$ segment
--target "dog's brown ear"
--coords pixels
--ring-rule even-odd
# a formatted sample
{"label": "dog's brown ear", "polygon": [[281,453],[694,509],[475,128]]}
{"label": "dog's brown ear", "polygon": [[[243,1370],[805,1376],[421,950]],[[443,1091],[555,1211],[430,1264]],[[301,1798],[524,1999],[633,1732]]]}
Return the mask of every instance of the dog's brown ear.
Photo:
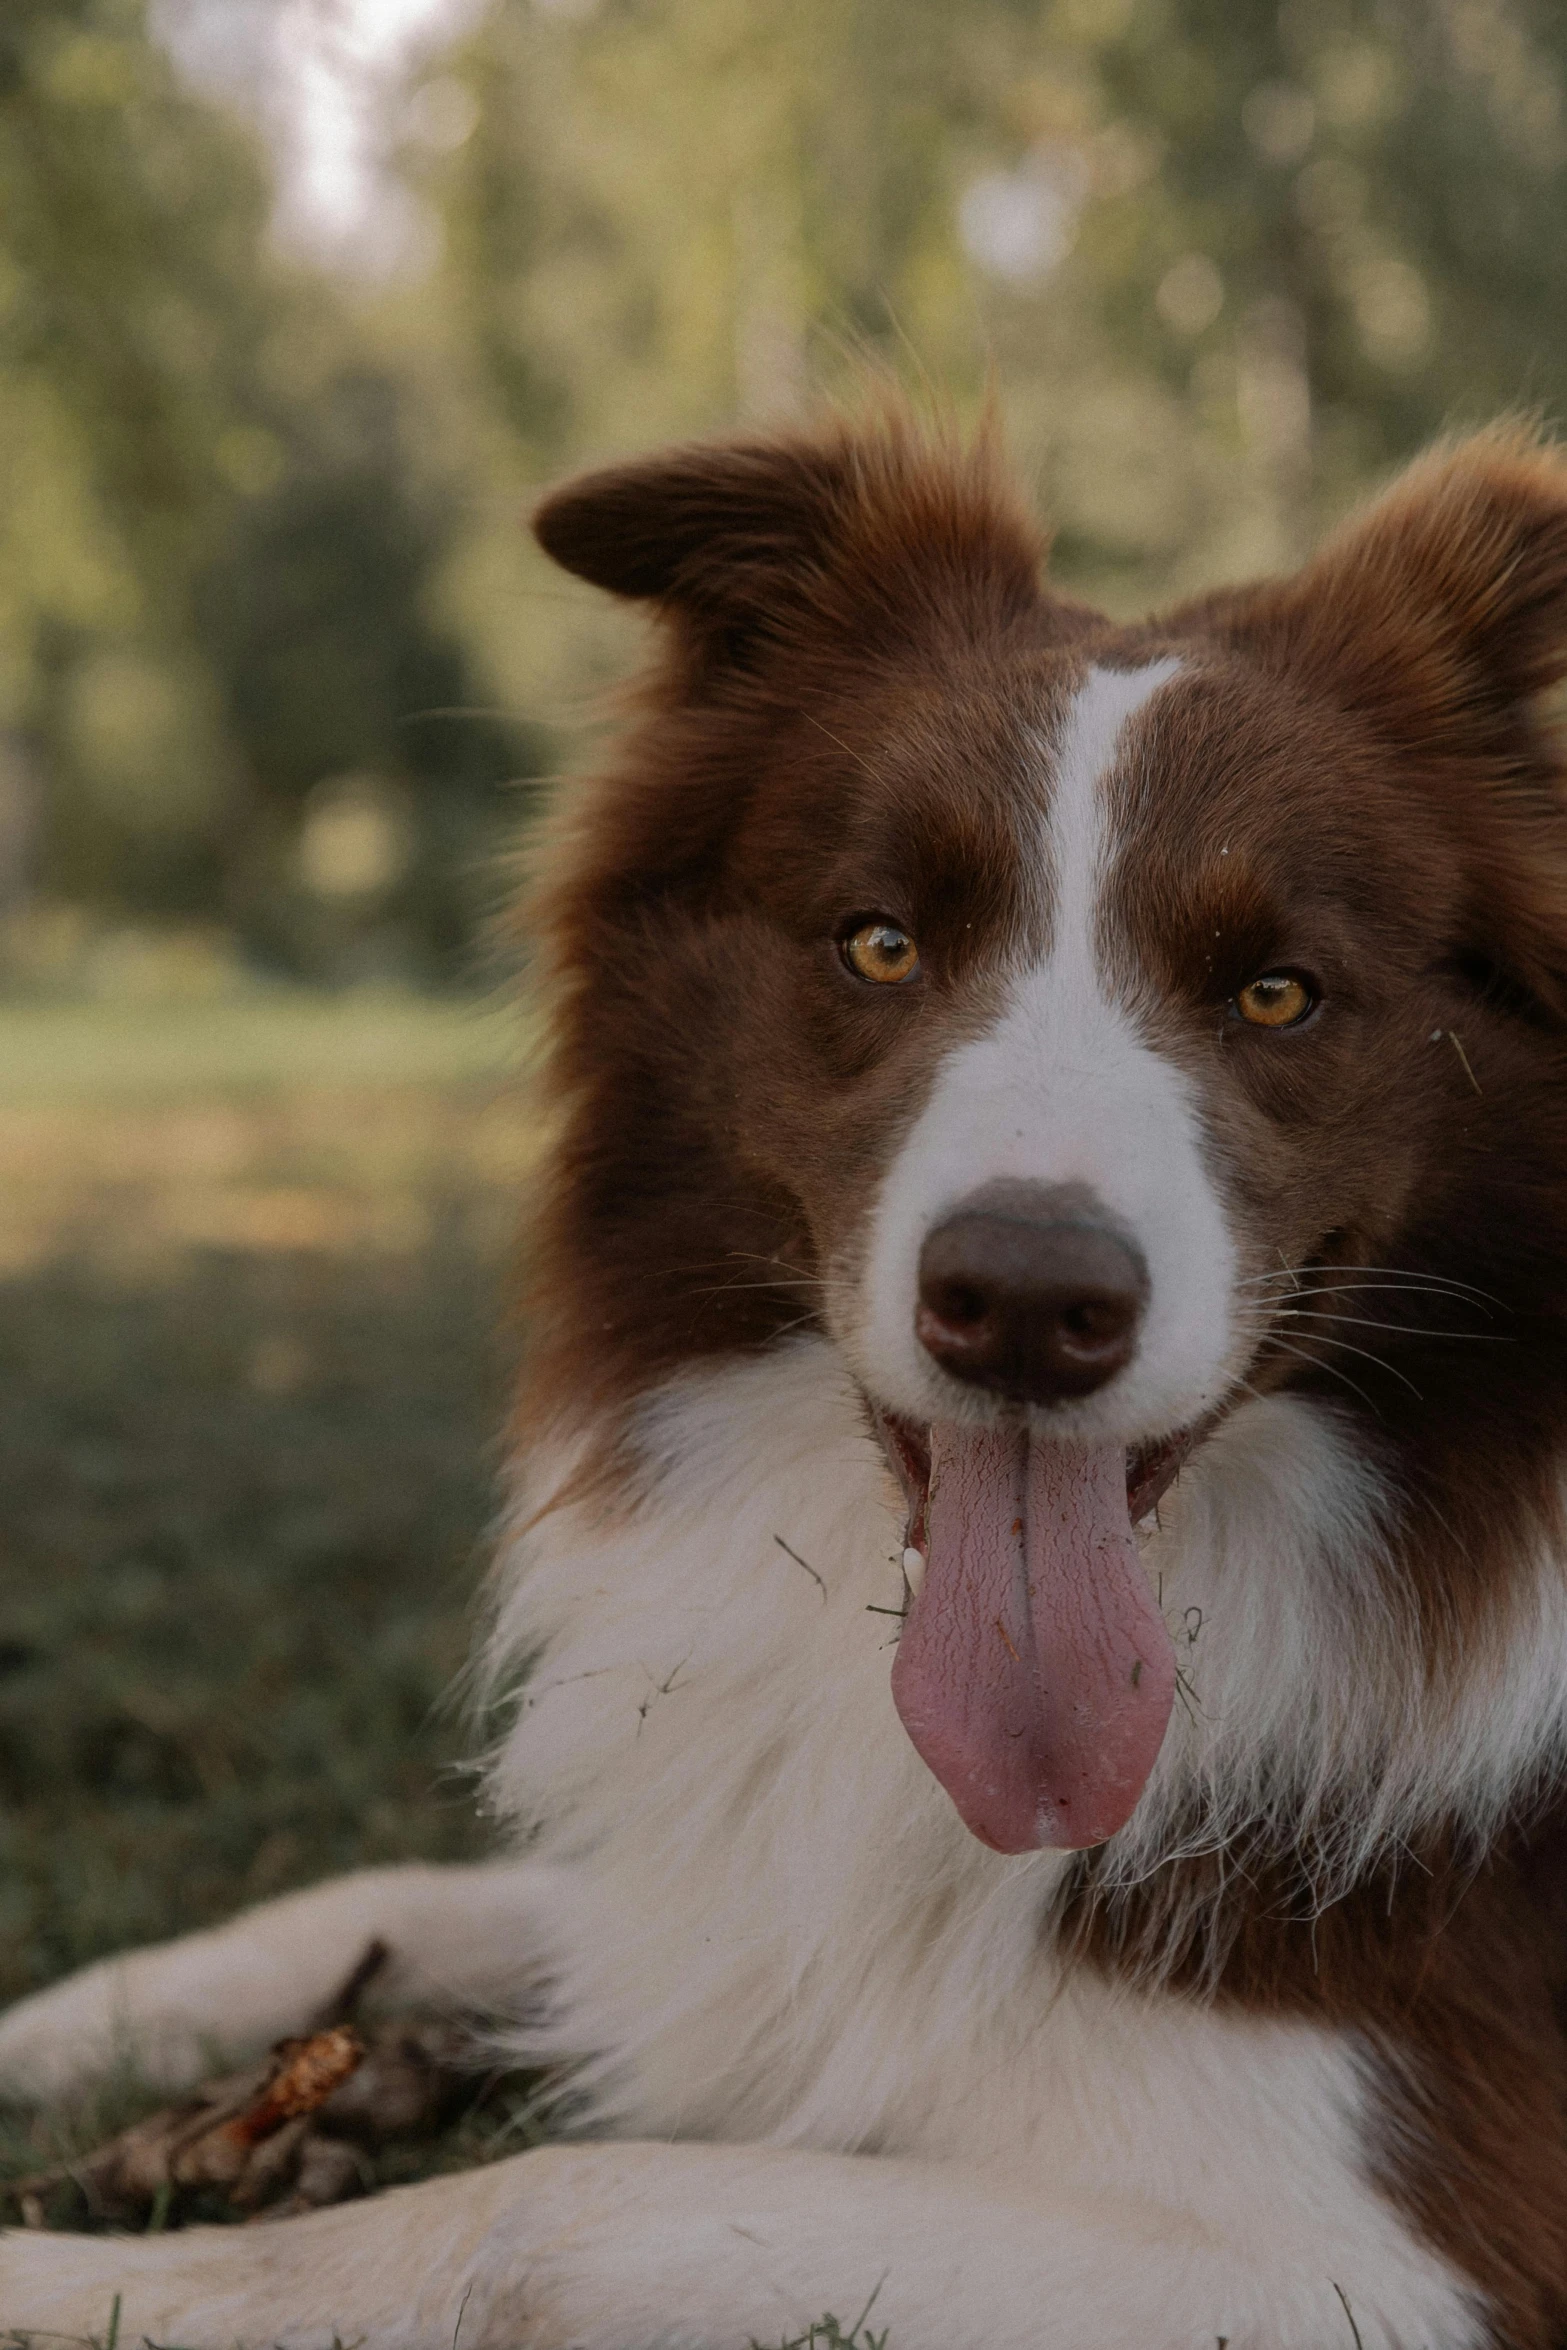
{"label": "dog's brown ear", "polygon": [[1461,847],[1468,882],[1453,948],[1475,970],[1505,971],[1523,999],[1567,1022],[1567,764],[1558,730],[1542,697],[1567,676],[1567,455],[1521,427],[1500,427],[1422,457],[1381,498],[1345,523],[1294,578],[1213,600],[1190,615],[1207,629],[1352,715],[1387,755],[1386,773],[1408,789],[1412,825],[1439,824]]}
{"label": "dog's brown ear", "polygon": [[1233,633],[1329,686],[1337,699],[1404,744],[1463,758],[1499,748],[1536,696],[1567,676],[1567,456],[1522,427],[1498,427],[1419,459],[1383,497],[1341,527],[1293,580],[1233,600]]}
{"label": "dog's brown ear", "polygon": [[547,495],[532,518],[539,544],[565,569],[619,596],[656,603],[735,653],[754,637],[789,638],[803,623],[873,633],[878,613],[943,610],[959,626],[966,609],[1012,610],[1037,599],[1040,535],[1003,487],[988,439],[966,450],[946,438],[922,436],[907,419],[896,415],[866,428],[686,448],[586,475]]}
{"label": "dog's brown ear", "polygon": [[547,495],[533,515],[533,529],[544,549],[563,569],[622,597],[715,608],[743,601],[811,561],[831,529],[846,488],[843,452],[783,441],[683,449],[586,474]]}

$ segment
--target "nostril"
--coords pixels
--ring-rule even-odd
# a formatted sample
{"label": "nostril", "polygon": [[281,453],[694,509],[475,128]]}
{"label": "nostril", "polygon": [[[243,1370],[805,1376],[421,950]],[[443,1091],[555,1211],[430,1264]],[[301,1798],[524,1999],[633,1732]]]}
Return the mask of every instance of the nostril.
{"label": "nostril", "polygon": [[920,1345],[945,1371],[1016,1400],[1048,1402],[1093,1392],[1131,1361],[1148,1292],[1146,1268],[1134,1244],[1108,1226],[1090,1194],[1011,1184],[980,1194],[929,1232],[922,1252],[915,1329]]}
{"label": "nostril", "polygon": [[1126,1299],[1095,1298],[1082,1300],[1066,1307],[1060,1316],[1064,1327],[1074,1336],[1090,1341],[1120,1338],[1136,1317],[1135,1307]]}
{"label": "nostril", "polygon": [[984,1320],[990,1308],[990,1299],[977,1286],[949,1283],[940,1287],[936,1295],[926,1299],[932,1310],[941,1320],[954,1325],[974,1324]]}

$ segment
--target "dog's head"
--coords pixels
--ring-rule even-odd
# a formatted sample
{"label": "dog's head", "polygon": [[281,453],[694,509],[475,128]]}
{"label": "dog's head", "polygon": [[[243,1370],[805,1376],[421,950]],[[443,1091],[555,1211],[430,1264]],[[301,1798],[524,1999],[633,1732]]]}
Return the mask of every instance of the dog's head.
{"label": "dog's head", "polygon": [[1003,1849],[1097,1843],[1126,1819],[1158,1752],[1176,1680],[1171,1646],[1132,1535],[1184,1458],[1248,1395],[1284,1389],[1337,1399],[1402,1501],[1395,1550],[1433,1673],[1496,1612],[1551,1498],[1567,1402],[1567,813],[1540,695],[1567,672],[1567,464],[1519,434],[1497,433],[1427,459],[1296,575],[1122,629],[1040,585],[1038,541],[983,448],[966,454],[897,423],[678,453],[572,483],[543,504],[538,536],[566,568],[661,615],[663,646],[613,764],[566,807],[536,913],[556,974],[563,1141],[539,1253],[536,1397],[624,1400],[691,1361],[818,1327],[842,1349],[908,1492],[914,1601],[893,1677],[904,1722],[974,1830]]}

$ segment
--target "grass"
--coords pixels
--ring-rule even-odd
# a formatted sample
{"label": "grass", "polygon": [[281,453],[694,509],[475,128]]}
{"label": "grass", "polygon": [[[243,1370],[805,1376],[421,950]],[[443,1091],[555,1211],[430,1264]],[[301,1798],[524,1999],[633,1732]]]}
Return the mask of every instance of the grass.
{"label": "grass", "polygon": [[279,987],[195,1000],[15,1001],[0,1004],[5,1047],[0,1097],[8,1105],[43,1101],[128,1100],[139,1103],[273,1091],[293,1092],[311,1085],[445,1088],[464,1079],[491,1080],[509,1065],[515,1047],[516,1021],[499,1007],[373,991],[335,996]]}
{"label": "grass", "polygon": [[[492,1017],[407,1001],[110,1007],[0,1005],[0,1706],[0,1999],[15,1997],[96,1956],[213,1921],[246,1904],[361,1862],[468,1856],[481,1846],[461,1759],[465,1729],[446,1697],[463,1656],[493,1498],[492,1461],[508,1364],[502,1329],[507,1250],[531,1147],[503,1081],[508,1038]],[[123,2083],[69,2115],[0,2114],[0,2177],[69,2156],[146,2104]],[[507,2118],[491,2110],[394,2174],[480,2159]]]}
{"label": "grass", "polygon": [[[481,1848],[450,1685],[464,1657],[494,1495],[492,1472],[508,1367],[506,1261],[534,1146],[505,1082],[514,1040],[495,1017],[410,1002],[272,997],[252,1003],[0,1006],[0,1856],[0,2000],[13,1998],[94,1957],[221,1919],[243,1905],[366,1861],[466,1857]],[[45,2113],[0,2109],[0,2182],[68,2161],[162,2102],[125,2076]],[[527,2081],[493,2083],[438,2140],[387,2146],[376,2159],[377,2183],[394,2183],[519,2151],[539,2136]],[[779,2350],[887,2350],[865,2311],[851,2328],[827,2314]],[[94,2343],[0,2332],[0,2350],[120,2350],[117,2308]]]}
{"label": "grass", "polygon": [[[809,2324],[802,2333],[780,2340],[777,2350],[886,2350],[890,2328],[874,2333],[867,2322],[881,2291],[882,2279],[875,2288],[857,2320],[846,2330],[831,2312]],[[748,2350],[764,2350],[764,2346],[753,2336]]]}

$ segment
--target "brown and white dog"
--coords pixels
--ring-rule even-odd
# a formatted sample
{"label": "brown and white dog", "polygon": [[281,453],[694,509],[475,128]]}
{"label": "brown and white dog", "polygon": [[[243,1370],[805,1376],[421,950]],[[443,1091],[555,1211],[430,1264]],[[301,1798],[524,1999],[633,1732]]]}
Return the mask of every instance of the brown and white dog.
{"label": "brown and white dog", "polygon": [[895,2350],[1544,2350],[1567,2341],[1567,1853],[1557,1808],[1567,1741],[1567,798],[1539,697],[1567,671],[1567,461],[1505,430],[1428,457],[1297,574],[1124,629],[1040,586],[1038,541],[993,463],[893,418],[868,429],[680,452],[568,485],[538,516],[542,542],[570,571],[657,610],[660,645],[610,764],[565,806],[534,910],[553,988],[552,1147],[532,1243],[533,1360],[516,1417],[517,1503],[502,1562],[492,1668],[527,1679],[490,1783],[522,1857],[491,1869],[381,1871],[76,1979],[13,2012],[0,2034],[10,2080],[54,2087],[126,2035],[175,2078],[209,2037],[296,2025],[375,1929],[426,1988],[521,2015],[511,2044],[569,2075],[601,2134],[283,2227],[137,2243],[8,2237],[0,2247],[0,2324],[100,2331],[121,2294],[121,2339],[374,2350],[737,2349],[871,2299]]}

